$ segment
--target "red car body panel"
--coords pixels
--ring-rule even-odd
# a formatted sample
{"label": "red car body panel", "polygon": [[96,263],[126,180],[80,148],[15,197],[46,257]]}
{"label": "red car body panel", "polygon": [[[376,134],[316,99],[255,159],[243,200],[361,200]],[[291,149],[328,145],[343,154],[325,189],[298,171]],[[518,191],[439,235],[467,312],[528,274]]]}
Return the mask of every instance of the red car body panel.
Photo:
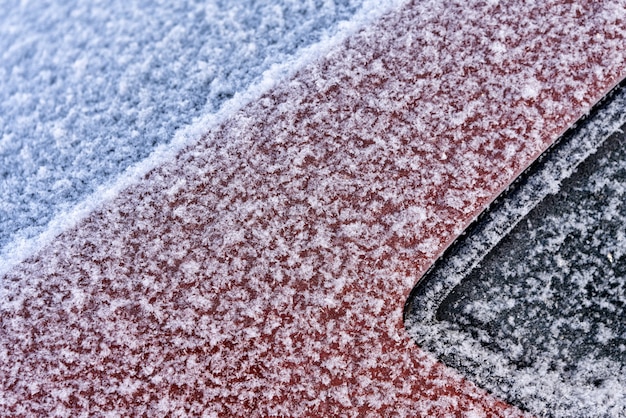
{"label": "red car body panel", "polygon": [[415,346],[403,329],[402,308],[411,288],[436,258],[505,187],[564,131],[626,75],[626,25],[624,2],[512,1],[412,3],[358,33],[321,60],[310,64],[260,99],[243,108],[173,160],[156,169],[35,256],[16,267],[2,280],[15,282],[13,304],[2,307],[2,415],[97,415],[106,411],[125,416],[272,416],[521,416],[525,414],[486,393]]}

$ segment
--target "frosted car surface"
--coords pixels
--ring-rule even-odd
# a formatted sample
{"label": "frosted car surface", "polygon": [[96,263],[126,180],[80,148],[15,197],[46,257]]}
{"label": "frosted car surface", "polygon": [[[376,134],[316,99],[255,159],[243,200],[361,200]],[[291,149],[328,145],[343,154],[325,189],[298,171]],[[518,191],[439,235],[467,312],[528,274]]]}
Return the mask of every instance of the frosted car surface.
{"label": "frosted car surface", "polygon": [[490,390],[541,416],[622,415],[626,409],[626,381],[623,377],[626,364],[626,209],[626,151],[623,145],[626,140],[626,91],[620,86],[584,120],[571,130],[516,182],[425,277],[417,286],[407,304],[406,320],[410,331],[424,347],[429,347],[448,363],[464,371]]}

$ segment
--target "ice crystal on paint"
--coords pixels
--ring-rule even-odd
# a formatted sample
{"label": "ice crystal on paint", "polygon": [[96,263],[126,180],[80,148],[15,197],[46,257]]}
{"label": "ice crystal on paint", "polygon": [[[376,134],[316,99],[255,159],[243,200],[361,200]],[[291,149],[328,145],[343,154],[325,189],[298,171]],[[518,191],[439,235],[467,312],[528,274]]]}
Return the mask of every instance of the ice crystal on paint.
{"label": "ice crystal on paint", "polygon": [[[624,30],[604,24],[617,6],[600,4],[579,16],[563,3],[501,3],[416,1],[357,33],[215,127],[203,139],[154,170],[33,257],[6,274],[0,282],[2,291],[0,383],[3,394],[2,413],[45,414],[58,406],[78,414],[262,416],[389,416],[522,415],[422,353],[406,335],[401,319],[402,303],[411,285],[462,227],[588,106],[572,99],[574,90],[587,89],[589,100],[597,100],[624,66]],[[533,101],[521,97],[521,85],[532,78],[541,82]],[[493,61],[488,46],[497,39],[508,47],[500,61]],[[473,101],[462,124],[451,119]],[[600,27],[608,30],[605,39],[590,38]],[[73,352],[71,363],[60,356],[61,348]],[[590,64],[581,68],[572,65],[582,59]],[[76,300],[71,297],[76,288],[83,292]]]}
{"label": "ice crystal on paint", "polygon": [[[341,24],[345,25],[363,6],[363,0],[298,1],[231,1],[187,2],[177,4],[119,1],[99,3],[81,1],[25,2],[6,0],[0,2],[0,166],[0,251],[14,241],[29,239],[42,232],[50,220],[63,213],[95,191],[99,185],[110,182],[130,166],[145,158],[158,146],[170,143],[177,132],[201,116],[218,111],[224,103],[259,80],[263,73],[274,65],[293,59],[297,52],[317,42],[329,39]],[[392,2],[379,2],[378,8]]]}
{"label": "ice crystal on paint", "polygon": [[626,363],[626,331],[623,323],[626,294],[624,287],[624,213],[623,200],[626,157],[622,149],[626,116],[626,88],[620,86],[603,105],[541,160],[528,177],[499,199],[495,207],[471,231],[414,291],[407,318],[408,328],[418,341],[441,356],[445,361],[462,369],[487,388],[539,415],[569,417],[593,415],[621,417],[626,410],[624,370]]}

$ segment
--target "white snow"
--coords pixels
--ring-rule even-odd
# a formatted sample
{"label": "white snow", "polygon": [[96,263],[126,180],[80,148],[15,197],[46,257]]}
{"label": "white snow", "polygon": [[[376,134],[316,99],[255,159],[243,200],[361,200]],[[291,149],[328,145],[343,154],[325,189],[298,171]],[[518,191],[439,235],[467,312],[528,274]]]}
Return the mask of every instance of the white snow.
{"label": "white snow", "polygon": [[[580,17],[559,1],[500,4],[471,1],[433,1],[414,2],[376,21],[382,8],[369,9],[337,30],[346,35],[327,39],[271,71],[221,106],[221,111],[174,133],[175,125],[158,125],[156,130],[173,139],[159,156],[124,173],[124,178],[88,203],[82,213],[63,210],[83,219],[28,259],[10,269],[0,281],[1,363],[0,391],[6,394],[0,409],[5,416],[22,407],[30,415],[43,415],[57,407],[89,415],[140,415],[178,414],[327,416],[458,415],[470,411],[516,416],[523,415],[439,364],[413,344],[405,333],[401,319],[403,300],[411,285],[461,229],[565,128],[589,107],[575,99],[574,92],[586,87],[585,100],[596,101],[625,68],[625,29],[605,24],[620,8],[615,4],[596,4]],[[176,72],[176,59],[158,66],[159,57],[141,55],[135,73],[163,83],[186,83]],[[176,106],[176,96],[150,103],[151,91],[137,89],[137,120],[162,106]],[[522,84],[533,78],[541,82],[536,99],[522,100]],[[181,24],[173,25],[154,42],[178,43]],[[489,46],[497,40],[508,48],[497,61]],[[454,118],[471,102],[478,101],[461,125]],[[73,351],[73,363],[63,363],[60,350]],[[601,41],[587,38],[605,27],[608,35]],[[95,76],[88,92],[110,82]],[[97,113],[89,114],[89,123],[104,123]],[[30,394],[32,380],[41,382],[37,394]],[[242,59],[254,50],[241,44]],[[66,403],[58,394],[65,390],[71,393]],[[131,90],[115,81],[110,88]],[[106,16],[106,6],[94,18]],[[582,69],[572,63],[590,62]],[[35,120],[24,120],[24,130]]]}
{"label": "white snow", "polygon": [[[419,298],[421,318],[410,316],[407,320],[408,329],[435,352],[446,355],[447,360],[467,368],[478,382],[502,397],[515,400],[535,414],[568,417],[595,415],[617,417],[626,412],[626,382],[623,377],[626,357],[617,353],[626,339],[622,312],[626,303],[622,257],[626,252],[623,179],[626,172],[626,158],[621,148],[623,137],[606,138],[619,132],[626,120],[626,90],[621,90],[610,105],[578,131],[566,145],[554,150],[543,171],[532,177],[504,201],[505,205],[488,215],[491,222],[465,242],[457,254],[449,258],[436,275],[439,285],[431,287],[428,296]],[[592,157],[598,161],[593,172],[587,178],[582,170],[575,179],[570,178]],[[424,317],[435,313],[440,303],[442,307],[438,312],[462,312],[436,321]],[[533,210],[543,214],[524,222],[525,217]],[[558,212],[549,210],[560,201]],[[565,184],[569,193],[560,194]],[[603,153],[595,155],[600,146]],[[475,333],[473,344],[470,331]]]}
{"label": "white snow", "polygon": [[348,36],[405,1],[340,0],[320,2],[282,1],[213,1],[208,3],[167,5],[148,1],[141,2],[115,1],[101,4],[88,1],[24,2],[4,0],[0,4],[0,71],[0,119],[0,275],[41,248],[59,234],[77,224],[96,208],[163,162],[172,159],[181,149],[195,141],[238,109],[294,73],[305,64],[321,56]]}

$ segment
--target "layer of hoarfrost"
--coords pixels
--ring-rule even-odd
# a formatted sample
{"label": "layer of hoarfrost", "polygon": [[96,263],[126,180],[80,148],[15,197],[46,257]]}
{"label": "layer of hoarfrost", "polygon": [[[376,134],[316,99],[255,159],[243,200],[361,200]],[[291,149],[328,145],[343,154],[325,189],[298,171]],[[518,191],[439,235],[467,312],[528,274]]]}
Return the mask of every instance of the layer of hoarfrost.
{"label": "layer of hoarfrost", "polygon": [[[513,387],[512,391],[524,391],[525,401],[537,409],[550,410],[554,416],[580,416],[581,412],[622,417],[626,412],[626,310],[626,272],[624,255],[626,251],[626,209],[624,191],[626,180],[626,154],[623,146],[626,135],[620,134],[607,141],[598,153],[584,163],[572,178],[565,181],[558,194],[546,198],[519,224],[500,243],[443,303],[442,319],[454,321],[470,332],[475,329],[486,330],[480,341],[502,352],[514,366],[535,369],[538,377],[533,400],[531,386]],[[545,383],[539,371],[545,368],[550,379]],[[525,370],[523,374],[532,375],[531,370]]]}
{"label": "layer of hoarfrost", "polygon": [[422,320],[431,321],[429,314],[433,312],[448,290],[459,283],[467,272],[473,270],[488,253],[534,208],[547,196],[559,191],[561,182],[571,176],[581,162],[593,154],[604,141],[624,124],[626,116],[623,110],[626,106],[626,89],[620,88],[602,110],[602,115],[579,125],[574,135],[569,135],[568,139],[549,151],[549,163],[541,163],[541,169],[526,179],[523,184],[511,184],[506,198],[493,202],[493,210],[489,211],[477,230],[472,232],[472,239],[465,242],[457,251],[458,256],[448,258],[442,267],[442,274],[437,273],[446,283],[440,286],[433,284],[433,289],[437,287],[437,294],[433,293],[421,301],[428,304],[414,314],[423,314]]}
{"label": "layer of hoarfrost", "polygon": [[426,291],[413,301],[413,314],[407,318],[407,327],[429,348],[443,355],[446,360],[465,369],[489,389],[541,415],[574,417],[583,415],[622,416],[626,411],[626,380],[622,378],[626,364],[626,344],[624,268],[626,209],[624,205],[624,185],[626,177],[626,154],[623,148],[626,117],[626,88],[620,88],[603,107],[551,152],[526,181],[496,204],[495,208],[451,257],[434,271]]}
{"label": "layer of hoarfrost", "polygon": [[[76,223],[106,197],[115,194],[129,182],[129,177],[138,178],[149,169],[207,131],[213,121],[210,116],[220,112],[226,115],[341,40],[345,36],[401,1],[336,0],[323,1],[215,1],[208,2],[161,3],[120,1],[106,2],[73,1],[33,2],[0,1],[0,28],[0,251],[2,271],[34,252],[54,236]],[[157,157],[144,160],[157,149]],[[147,161],[143,166],[132,166],[140,161]],[[112,184],[120,174],[121,184]],[[194,122],[193,129],[181,129]]]}
{"label": "layer of hoarfrost", "polygon": [[417,1],[366,28],[232,116],[178,156],[157,169],[1,279],[0,413],[42,415],[54,409],[60,415],[187,415],[230,416],[521,416],[519,412],[497,400],[419,350],[405,334],[401,319],[403,298],[422,272],[473,216],[545,147],[609,88],[626,66],[626,30],[614,21],[622,8],[614,3],[588,4],[582,9],[565,1],[523,2],[450,1]]}

